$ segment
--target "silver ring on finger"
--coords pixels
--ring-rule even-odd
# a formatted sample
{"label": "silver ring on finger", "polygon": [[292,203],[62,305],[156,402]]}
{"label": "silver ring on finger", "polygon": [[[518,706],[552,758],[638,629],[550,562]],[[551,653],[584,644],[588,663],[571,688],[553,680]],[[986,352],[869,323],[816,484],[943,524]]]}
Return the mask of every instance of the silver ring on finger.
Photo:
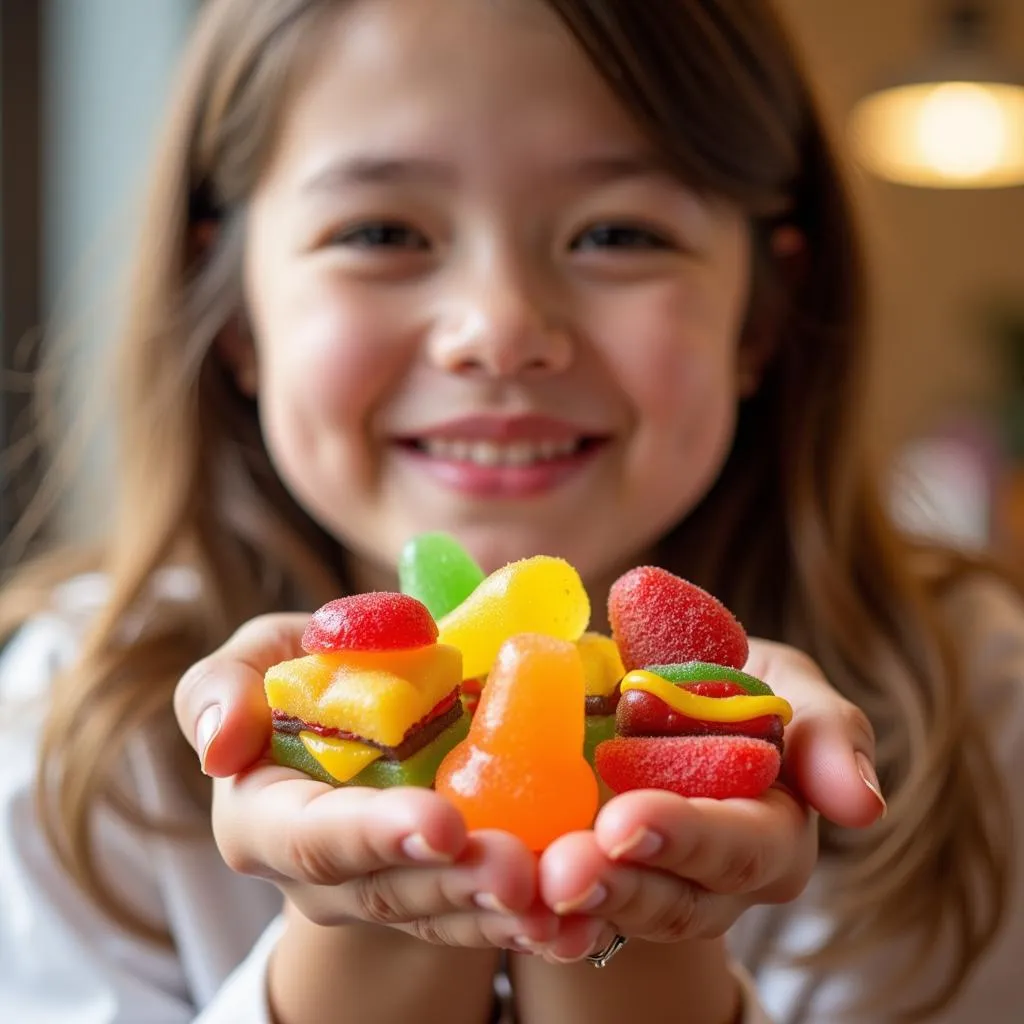
{"label": "silver ring on finger", "polygon": [[585,960],[597,968],[605,968],[612,959],[627,943],[628,939],[620,934],[615,934],[606,947],[596,954],[588,955]]}

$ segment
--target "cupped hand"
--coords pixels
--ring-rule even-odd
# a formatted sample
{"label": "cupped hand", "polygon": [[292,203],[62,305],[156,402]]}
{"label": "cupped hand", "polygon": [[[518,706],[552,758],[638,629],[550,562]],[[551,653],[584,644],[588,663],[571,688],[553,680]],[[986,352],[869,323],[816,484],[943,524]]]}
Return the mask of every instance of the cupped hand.
{"label": "cupped hand", "polygon": [[271,761],[268,756],[271,720],[264,695],[263,674],[273,663],[302,655],[300,640],[307,616],[269,615],[249,622],[222,647],[188,671],[177,687],[174,704],[180,727],[195,747],[206,772],[214,777],[213,834],[226,863],[236,872],[272,880],[298,911],[316,924],[329,926],[356,923],[389,926],[433,943],[470,947],[536,948],[554,936],[559,924],[552,913],[536,907],[536,859],[518,839],[499,832],[468,834],[459,813],[436,793],[411,787],[380,790],[352,787],[333,788]]}
{"label": "cupped hand", "polygon": [[[817,861],[817,813],[845,827],[868,827],[886,812],[873,768],[874,738],[866,716],[835,692],[810,657],[783,645],[753,640],[746,671],[763,679],[793,705],[794,717],[786,731],[786,753],[781,781],[758,800],[687,799],[664,791],[642,790],[615,796],[601,810],[591,831],[568,834],[551,845],[540,860],[540,893],[545,904],[563,918],[561,948],[565,959],[576,959],[602,948],[615,933],[661,943],[720,936],[752,905],[790,902],[804,890]],[[604,922],[597,943],[587,946],[582,920]]]}

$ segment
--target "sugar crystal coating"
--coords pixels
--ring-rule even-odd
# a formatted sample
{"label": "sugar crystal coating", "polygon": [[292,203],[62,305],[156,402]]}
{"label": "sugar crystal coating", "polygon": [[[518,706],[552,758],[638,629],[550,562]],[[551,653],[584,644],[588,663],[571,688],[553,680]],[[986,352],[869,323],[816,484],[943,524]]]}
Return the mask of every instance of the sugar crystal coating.
{"label": "sugar crystal coating", "polygon": [[661,568],[648,566],[634,569],[621,576],[610,589],[608,609],[612,630],[627,670],[654,665],[669,665],[693,661],[714,663],[740,669],[747,662],[748,642],[744,629],[731,613],[711,594]]}
{"label": "sugar crystal coating", "polygon": [[612,739],[598,745],[595,755],[596,768],[603,781],[616,793],[649,788],[664,789],[689,798],[755,798],[761,796],[777,778],[781,764],[780,753],[774,744],[746,736],[687,736],[683,737],[636,737]]}
{"label": "sugar crystal coating", "polygon": [[428,610],[422,603],[407,595],[381,592],[344,597],[327,603],[312,615],[302,636],[302,647],[309,655],[342,651],[381,651],[409,649],[433,644],[437,640],[438,628]]}

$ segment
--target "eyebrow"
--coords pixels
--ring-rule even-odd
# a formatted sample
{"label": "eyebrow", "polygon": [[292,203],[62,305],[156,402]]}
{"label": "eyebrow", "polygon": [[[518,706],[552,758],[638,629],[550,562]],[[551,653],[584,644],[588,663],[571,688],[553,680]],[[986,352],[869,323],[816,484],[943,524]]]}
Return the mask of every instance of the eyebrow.
{"label": "eyebrow", "polygon": [[[346,187],[362,185],[388,185],[414,183],[450,185],[456,178],[455,167],[443,161],[419,158],[356,156],[329,163],[312,174],[301,186],[301,192],[308,194],[330,193]],[[651,156],[638,154],[590,157],[570,163],[554,171],[555,177],[592,184],[607,184],[615,181],[649,177],[664,178],[671,177],[664,164]]]}
{"label": "eyebrow", "polygon": [[411,158],[358,156],[331,162],[314,173],[302,184],[303,193],[331,192],[343,187],[357,185],[392,184],[414,181],[437,183],[446,183],[454,178],[454,171],[451,166],[439,161]]}

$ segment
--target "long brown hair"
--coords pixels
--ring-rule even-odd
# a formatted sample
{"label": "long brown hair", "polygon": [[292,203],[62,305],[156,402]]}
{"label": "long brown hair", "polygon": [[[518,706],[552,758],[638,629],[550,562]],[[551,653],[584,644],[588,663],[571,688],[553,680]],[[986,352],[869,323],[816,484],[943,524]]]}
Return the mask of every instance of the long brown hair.
{"label": "long brown hair", "polygon": [[[746,330],[774,349],[762,386],[743,406],[733,450],[712,492],[662,543],[663,564],[715,591],[756,634],[797,644],[816,658],[839,690],[868,714],[879,737],[879,771],[892,811],[883,823],[858,835],[825,828],[824,848],[837,869],[833,906],[837,929],[814,963],[836,965],[895,935],[937,936],[952,921],[958,952],[947,982],[917,1009],[924,1014],[951,1000],[998,927],[1007,869],[999,799],[997,775],[940,617],[939,593],[954,571],[926,578],[886,515],[861,439],[865,358],[863,276],[858,242],[843,181],[804,77],[766,0],[548,0],[676,173],[698,189],[727,198],[749,213],[755,244],[753,292]],[[241,313],[240,264],[246,201],[260,176],[298,67],[343,0],[207,0],[165,130],[142,237],[130,315],[120,349],[117,523],[99,560],[112,590],[74,671],[58,682],[42,754],[48,786],[42,805],[50,838],[68,870],[116,919],[146,935],[157,934],[118,900],[91,857],[89,824],[96,806],[106,803],[140,819],[114,782],[127,735],[146,725],[170,734],[171,693],[182,670],[254,613],[327,601],[343,589],[342,551],[292,500],[269,465],[253,405],[239,393],[212,343]],[[146,594],[157,570],[172,563],[192,566],[202,580],[202,602],[160,617],[138,638],[126,637],[121,624]],[[780,278],[768,241],[778,224],[795,225],[807,240],[807,256],[798,275]],[[0,626],[24,616],[26,594],[69,564],[62,557],[8,589],[0,606]],[[201,224],[219,225],[211,248],[195,245]],[[198,782],[198,769],[179,739],[183,773]]]}

